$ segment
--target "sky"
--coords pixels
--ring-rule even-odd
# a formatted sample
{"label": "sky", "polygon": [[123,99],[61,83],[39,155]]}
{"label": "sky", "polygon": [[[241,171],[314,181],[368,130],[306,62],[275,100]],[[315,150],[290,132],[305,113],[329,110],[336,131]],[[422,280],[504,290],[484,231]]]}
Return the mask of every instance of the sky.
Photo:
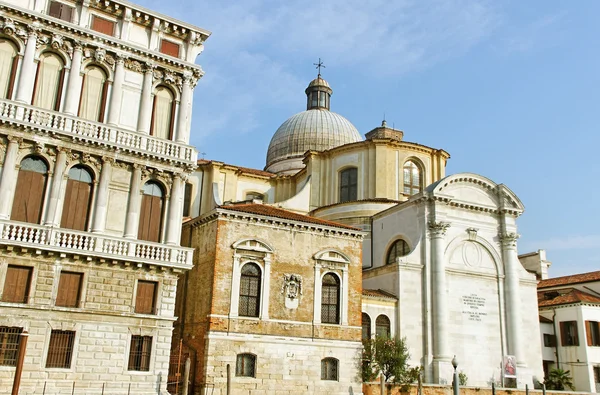
{"label": "sky", "polygon": [[213,32],[197,61],[205,72],[195,91],[191,141],[204,158],[252,168],[264,169],[267,148],[273,134],[287,118],[306,109],[304,89],[317,73],[313,65],[321,57],[326,67],[321,72],[332,88],[331,110],[348,118],[363,135],[380,124],[385,115],[388,125],[404,131],[404,139],[448,151],[451,155],[445,173],[471,172],[481,174],[514,190],[527,209],[519,219],[519,254],[544,248],[551,263],[550,277],[600,270],[600,183],[600,50],[598,45],[600,1],[523,0],[333,0],[325,1],[225,0],[215,1],[193,0],[136,0],[141,5]]}

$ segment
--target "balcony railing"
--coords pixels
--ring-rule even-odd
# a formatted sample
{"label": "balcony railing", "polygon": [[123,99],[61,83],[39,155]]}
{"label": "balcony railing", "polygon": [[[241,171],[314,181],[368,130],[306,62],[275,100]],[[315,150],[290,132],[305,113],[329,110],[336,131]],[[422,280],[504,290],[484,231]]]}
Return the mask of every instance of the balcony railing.
{"label": "balcony railing", "polygon": [[0,224],[0,243],[38,248],[46,250],[69,253],[77,253],[109,259],[134,262],[185,269],[192,268],[193,249],[179,246],[173,246],[138,240],[132,240],[91,233],[19,222],[2,220]]}
{"label": "balcony railing", "polygon": [[75,141],[81,141],[105,147],[111,147],[117,150],[126,151],[153,158],[189,164],[195,164],[196,152],[193,147],[172,141],[157,138],[144,134],[124,130],[120,128],[96,122],[86,120],[59,112],[51,111],[7,100],[0,100],[0,122],[20,125],[27,128],[57,133],[70,137]]}

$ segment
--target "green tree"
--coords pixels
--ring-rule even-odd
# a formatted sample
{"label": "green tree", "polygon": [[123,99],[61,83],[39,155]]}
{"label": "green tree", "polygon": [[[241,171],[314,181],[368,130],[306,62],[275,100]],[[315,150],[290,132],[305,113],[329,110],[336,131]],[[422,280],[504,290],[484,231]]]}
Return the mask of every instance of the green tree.
{"label": "green tree", "polygon": [[407,385],[416,382],[420,376],[421,371],[420,367],[411,368],[408,363],[410,356],[406,342],[404,338],[400,339],[390,338],[379,336],[374,339],[367,339],[363,341],[363,354],[362,377],[364,382],[373,381],[380,373],[383,374],[386,382],[390,382]]}
{"label": "green tree", "polygon": [[574,391],[575,391],[575,387],[572,381],[569,370],[556,369],[552,369],[549,373],[547,380],[544,383],[547,389],[556,390],[566,390],[567,387]]}
{"label": "green tree", "polygon": [[375,381],[378,376],[379,372],[375,365],[375,345],[373,339],[363,339],[362,368],[362,382],[370,382]]}

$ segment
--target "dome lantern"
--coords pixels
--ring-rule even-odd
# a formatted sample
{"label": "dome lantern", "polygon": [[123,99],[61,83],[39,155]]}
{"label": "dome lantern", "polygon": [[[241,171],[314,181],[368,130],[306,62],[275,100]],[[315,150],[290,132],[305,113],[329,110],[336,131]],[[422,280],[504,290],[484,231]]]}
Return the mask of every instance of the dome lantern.
{"label": "dome lantern", "polygon": [[307,110],[318,109],[326,110],[330,110],[330,98],[333,91],[332,90],[327,82],[319,74],[317,78],[310,82],[308,86],[305,91],[307,98]]}

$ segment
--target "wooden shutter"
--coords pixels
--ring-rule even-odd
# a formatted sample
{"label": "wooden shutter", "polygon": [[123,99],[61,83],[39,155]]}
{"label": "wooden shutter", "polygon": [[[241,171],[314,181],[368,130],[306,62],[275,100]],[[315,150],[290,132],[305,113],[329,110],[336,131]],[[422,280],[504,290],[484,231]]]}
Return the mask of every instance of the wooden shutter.
{"label": "wooden shutter", "polygon": [[160,52],[164,54],[169,55],[175,57],[179,57],[180,47],[180,45],[176,43],[166,40],[161,40]]}
{"label": "wooden shutter", "polygon": [[157,286],[157,282],[139,280],[137,289],[136,302],[135,312],[142,314],[154,314],[155,304],[155,295]]}
{"label": "wooden shutter", "polygon": [[54,1],[50,1],[49,15],[56,18],[60,18],[61,17],[61,13],[62,5],[61,3]]}
{"label": "wooden shutter", "polygon": [[144,194],[142,198],[142,203],[140,213],[140,223],[138,233],[138,239],[150,241],[159,242],[160,238],[162,211],[162,198],[158,196],[153,196]]}
{"label": "wooden shutter", "polygon": [[31,267],[22,267],[9,265],[7,269],[6,276],[2,298],[2,301],[14,303],[26,303],[29,295],[30,282],[32,269]]}
{"label": "wooden shutter", "polygon": [[61,227],[78,230],[85,231],[87,225],[90,205],[91,191],[91,184],[84,182],[69,179],[67,183],[61,222]]}
{"label": "wooden shutter", "polygon": [[192,184],[190,183],[186,183],[185,186],[184,195],[183,212],[183,216],[191,216],[191,212],[192,190]]}
{"label": "wooden shutter", "polygon": [[80,295],[82,275],[81,273],[61,272],[57,297],[56,302],[56,306],[71,307],[78,307]]}
{"label": "wooden shutter", "polygon": [[18,175],[18,179],[12,208],[11,219],[18,221],[33,223],[40,223],[45,187],[46,175],[32,171],[21,170]]}
{"label": "wooden shutter", "polygon": [[108,35],[113,36],[115,27],[115,22],[99,17],[94,15],[92,19],[92,24],[91,29],[98,32]]}
{"label": "wooden shutter", "polygon": [[594,324],[590,321],[585,321],[586,335],[587,340],[587,344],[588,346],[592,346],[593,345],[592,328],[592,324]]}
{"label": "wooden shutter", "polygon": [[567,335],[566,322],[560,322],[559,324],[560,328],[561,344],[563,346],[567,346]]}
{"label": "wooden shutter", "polygon": [[72,22],[72,16],[73,8],[65,4],[55,1],[51,1],[50,5],[49,14],[50,16],[61,19],[68,22]]}

